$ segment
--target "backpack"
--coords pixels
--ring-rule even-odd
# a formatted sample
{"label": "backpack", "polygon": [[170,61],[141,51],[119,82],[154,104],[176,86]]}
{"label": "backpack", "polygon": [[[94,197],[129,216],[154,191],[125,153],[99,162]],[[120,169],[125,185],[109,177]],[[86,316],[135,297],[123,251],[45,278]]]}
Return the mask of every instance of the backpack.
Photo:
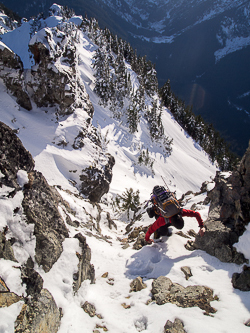
{"label": "backpack", "polygon": [[180,205],[178,201],[175,197],[173,193],[168,190],[165,189],[165,187],[156,185],[153,189],[153,194],[151,198],[151,200],[155,206],[156,205],[159,209],[160,211],[162,216],[166,218],[169,218],[177,214],[181,211]]}

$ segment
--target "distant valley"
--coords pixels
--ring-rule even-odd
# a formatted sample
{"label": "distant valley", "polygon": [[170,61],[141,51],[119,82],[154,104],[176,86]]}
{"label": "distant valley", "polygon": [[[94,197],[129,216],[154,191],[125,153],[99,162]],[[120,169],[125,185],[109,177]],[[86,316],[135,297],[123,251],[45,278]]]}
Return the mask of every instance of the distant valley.
{"label": "distant valley", "polygon": [[[244,153],[250,138],[250,82],[249,78],[250,68],[249,58],[250,54],[250,2],[238,0],[234,1],[223,0],[219,1],[195,0],[191,1],[183,0],[178,2],[171,0],[167,1],[157,0],[153,1],[113,0],[61,0],[60,4],[74,9],[76,13],[90,17],[96,17],[101,27],[107,27],[114,33],[126,40],[135,48],[140,55],[144,55],[156,65],[159,86],[162,86],[169,78],[173,92],[185,101],[186,105],[193,105],[194,114],[201,114],[204,119],[212,124],[231,145],[232,150],[240,155]],[[22,17],[28,17],[42,11],[46,12],[54,1],[45,0],[39,1],[30,1],[2,0],[3,4],[15,11]]]}

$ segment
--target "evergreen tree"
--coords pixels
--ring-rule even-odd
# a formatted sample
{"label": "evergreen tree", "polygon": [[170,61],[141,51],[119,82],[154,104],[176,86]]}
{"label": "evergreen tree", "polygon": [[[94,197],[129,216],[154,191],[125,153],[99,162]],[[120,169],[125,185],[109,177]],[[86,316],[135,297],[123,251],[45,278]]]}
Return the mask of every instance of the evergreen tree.
{"label": "evergreen tree", "polygon": [[96,80],[95,91],[100,98],[104,106],[107,106],[107,104],[110,98],[111,98],[112,90],[110,76],[110,69],[108,60],[106,52],[102,49],[98,48],[94,57],[95,63],[94,61],[95,76]]}
{"label": "evergreen tree", "polygon": [[130,133],[135,133],[137,130],[138,125],[140,118],[140,104],[138,103],[137,96],[137,92],[132,96],[131,101],[131,102],[127,110],[126,109],[127,121],[129,128]]}
{"label": "evergreen tree", "polygon": [[195,117],[191,107],[186,107],[184,101],[181,100],[174,96],[171,90],[169,79],[160,90],[160,94],[163,102],[166,107],[168,107],[176,120],[194,140],[200,144],[200,145],[209,156],[210,160],[213,162],[217,162],[220,169],[224,171],[227,170],[232,170],[237,163],[238,159],[236,155],[231,152],[228,146],[225,141],[221,137],[219,133],[213,128],[212,124],[206,124],[200,115]]}
{"label": "evergreen tree", "polygon": [[115,84],[116,96],[118,103],[118,104],[121,109],[124,105],[124,97],[126,96],[127,92],[127,75],[126,71],[125,60],[123,54],[123,50],[122,43],[119,47],[118,55],[117,56],[115,66],[115,71],[116,77]]}
{"label": "evergreen tree", "polygon": [[119,194],[116,198],[116,203],[117,207],[123,211],[127,211],[127,216],[128,220],[130,217],[130,212],[131,210],[134,214],[133,218],[135,217],[135,213],[139,210],[140,202],[140,198],[139,191],[138,189],[135,193],[134,190],[132,188],[128,189],[126,187],[126,191],[120,196]]}

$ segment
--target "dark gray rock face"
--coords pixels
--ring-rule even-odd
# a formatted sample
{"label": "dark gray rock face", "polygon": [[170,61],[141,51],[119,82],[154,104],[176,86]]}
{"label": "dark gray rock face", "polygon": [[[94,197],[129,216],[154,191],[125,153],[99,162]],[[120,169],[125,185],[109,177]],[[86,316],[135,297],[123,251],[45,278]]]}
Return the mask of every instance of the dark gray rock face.
{"label": "dark gray rock face", "polygon": [[99,202],[102,196],[109,191],[109,186],[111,182],[112,178],[112,169],[115,163],[115,158],[107,153],[107,163],[101,168],[94,167],[90,167],[84,170],[82,175],[80,177],[81,182],[82,180],[81,193],[88,197],[92,202]]}
{"label": "dark gray rock face", "polygon": [[239,289],[242,291],[250,291],[250,267],[244,266],[243,270],[240,274],[238,273],[234,273],[232,277],[232,283],[234,287],[234,288]]}
{"label": "dark gray rock face", "polygon": [[[94,110],[93,106],[89,99],[88,95],[77,71],[78,59],[75,45],[76,41],[73,36],[77,34],[77,29],[72,23],[67,23],[59,29],[53,27],[50,31],[46,29],[46,36],[44,36],[44,42],[30,42],[30,50],[33,55],[36,64],[32,69],[30,77],[27,80],[27,85],[31,94],[32,99],[34,100],[38,107],[57,106],[57,112],[62,115],[71,114],[76,107],[85,110],[92,118]],[[55,35],[60,42],[55,49],[54,45],[54,40]],[[62,70],[61,65],[63,65],[68,70]],[[60,63],[57,67],[58,58]]]}
{"label": "dark gray rock face", "polygon": [[60,256],[63,250],[62,243],[67,236],[68,238],[68,232],[64,222],[58,210],[58,203],[56,197],[42,174],[36,171],[32,171],[30,174],[30,183],[24,190],[24,198],[22,204],[28,223],[34,224],[34,233],[36,237],[36,260],[38,264],[42,266],[45,272],[48,272]]}
{"label": "dark gray rock face", "polygon": [[17,262],[16,257],[15,259],[14,253],[12,247],[12,245],[10,241],[6,239],[5,235],[0,230],[0,258],[2,258],[6,260],[9,260]]}
{"label": "dark gray rock face", "polygon": [[36,295],[40,293],[43,288],[43,280],[39,273],[34,270],[34,264],[31,258],[30,257],[27,261],[26,265],[22,266],[21,269],[21,277],[22,281],[26,286],[26,292],[28,296],[30,295],[36,297]]}
{"label": "dark gray rock face", "polygon": [[20,187],[17,182],[17,173],[19,169],[29,172],[34,169],[34,163],[33,159],[31,155],[23,146],[21,141],[13,132],[8,126],[1,122],[0,123],[0,170],[5,177],[0,181],[7,186],[12,187],[16,189]]}
{"label": "dark gray rock face", "polygon": [[19,57],[7,47],[2,46],[0,49],[0,76],[3,80],[7,88],[11,93],[11,94],[17,98],[17,103],[21,106],[30,111],[32,108],[31,102],[26,90],[24,82],[23,69],[23,65]]}
{"label": "dark gray rock face", "polygon": [[91,259],[91,250],[86,242],[86,238],[81,234],[79,233],[74,236],[79,240],[79,241],[82,252],[79,254],[78,252],[77,254],[79,261],[78,268],[78,272],[74,274],[74,284],[73,288],[75,292],[80,288],[81,284],[83,281],[89,279],[93,284],[95,281],[95,271],[94,266],[90,263]]}
{"label": "dark gray rock face", "polygon": [[[21,142],[10,128],[4,124],[0,122],[0,161],[1,181],[0,186],[4,185],[15,188],[10,194],[13,198],[19,190],[23,192],[23,199],[22,204],[25,217],[25,222],[34,224],[34,233],[36,237],[35,260],[43,268],[45,272],[49,271],[60,256],[63,250],[62,244],[65,238],[69,236],[65,223],[59,212],[58,207],[59,204],[64,205],[65,210],[70,209],[55,188],[49,186],[47,182],[41,173],[34,170],[34,162],[30,153],[26,151]],[[43,280],[39,273],[34,269],[34,263],[30,256],[25,265],[20,266],[22,283],[26,285],[26,292],[28,297],[23,297],[12,292],[5,286],[4,282],[0,277],[0,307],[7,307],[14,303],[24,300],[24,304],[20,313],[15,323],[15,332],[46,333],[44,332],[53,333],[58,331],[60,325],[61,313],[49,291],[43,288]],[[86,242],[86,238],[80,234],[77,234],[81,249],[81,253],[75,254],[79,257],[78,273],[75,277],[75,283],[72,287],[74,291],[77,291],[84,280],[90,279],[93,284],[95,281],[95,273],[94,266],[90,264],[91,256],[91,250]],[[6,235],[8,232],[8,224],[3,231],[0,231],[0,257],[9,260],[16,261],[12,247],[12,244],[19,239],[8,239]],[[27,171],[29,182],[22,187],[18,186],[17,173],[20,169]]]}
{"label": "dark gray rock face", "polygon": [[170,279],[162,275],[152,282],[152,297],[159,306],[166,303],[171,303],[184,308],[197,306],[205,311],[206,314],[217,312],[212,306],[211,308],[210,302],[216,299],[213,295],[213,290],[207,287],[203,286],[189,286],[185,288],[177,283],[173,283]]}
{"label": "dark gray rock face", "polygon": [[194,243],[194,248],[201,249],[214,256],[224,262],[231,262],[239,264],[246,262],[246,260],[242,254],[238,253],[233,246],[234,243],[238,242],[239,236],[241,236],[250,220],[250,147],[249,147],[236,170],[229,176],[222,173],[218,172],[215,179],[215,187],[208,195],[211,201],[208,218],[205,223],[207,231],[203,237],[197,236]]}

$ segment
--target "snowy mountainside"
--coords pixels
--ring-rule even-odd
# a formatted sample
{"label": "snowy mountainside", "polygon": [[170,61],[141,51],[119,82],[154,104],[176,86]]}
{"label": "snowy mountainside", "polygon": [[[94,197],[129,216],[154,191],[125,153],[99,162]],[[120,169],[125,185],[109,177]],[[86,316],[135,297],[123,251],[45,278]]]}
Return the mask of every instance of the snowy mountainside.
{"label": "snowy mountainside", "polygon": [[[182,193],[188,190],[198,190],[202,182],[206,178],[213,177],[216,167],[211,164],[206,155],[195,143],[191,138],[187,138],[184,131],[181,128],[173,119],[167,108],[163,113],[164,130],[166,135],[173,139],[174,144],[172,153],[170,157],[165,158],[161,149],[150,139],[145,121],[141,122],[137,133],[134,135],[129,134],[127,126],[112,118],[109,110],[103,109],[99,104],[99,100],[93,91],[95,81],[92,67],[93,59],[96,48],[84,34],[77,32],[80,34],[76,52],[77,52],[79,65],[77,69],[95,110],[93,120],[94,126],[98,127],[104,138],[107,134],[107,138],[110,143],[116,142],[115,146],[105,148],[113,155],[117,149],[116,144],[122,147],[122,157],[123,163],[116,157],[116,166],[118,169],[120,164],[124,164],[125,160],[131,165],[130,169],[132,173],[135,167],[140,173],[144,173],[138,165],[134,165],[141,149],[149,149],[151,155],[154,161],[155,175],[154,177],[149,169],[143,179],[148,173],[152,178],[152,183],[160,181],[158,173],[171,180]],[[25,69],[30,69],[34,64],[34,60],[30,53],[28,45],[30,36],[30,30],[33,25],[33,20],[22,24],[22,26],[12,32],[3,35],[2,41],[17,54],[21,57]],[[80,111],[76,110],[74,115],[60,121],[60,125],[53,134],[54,128],[49,135],[45,130],[44,137],[50,137],[52,142],[54,138],[53,136],[58,137],[65,135],[68,142],[72,144],[72,139],[77,132],[77,129],[73,135],[66,132],[73,129],[78,126],[76,122],[82,123],[84,117],[83,113],[80,120],[78,115]],[[54,15],[42,22],[40,31],[34,35],[30,41],[31,44],[40,40],[47,30],[53,29],[53,26],[61,24],[63,20],[61,16]],[[177,175],[181,172],[184,160],[188,160],[185,163],[187,171],[190,171],[190,175],[187,180],[182,180],[178,183]],[[16,115],[7,113],[9,118],[4,121],[13,128],[12,120],[16,119]],[[75,22],[79,26],[79,17],[72,17],[68,22]],[[131,72],[132,80],[136,86],[138,83],[135,73]],[[30,142],[26,148],[33,153],[33,142],[29,140]],[[44,151],[39,154],[32,154],[35,159],[39,161]],[[191,171],[197,169],[196,179],[194,181]],[[20,139],[23,130],[20,127],[19,132]],[[40,171],[46,174],[47,171],[41,169]],[[18,127],[17,121],[15,121],[15,128]],[[60,61],[58,61],[56,66],[60,66]],[[74,152],[68,151],[68,155]],[[50,185],[56,185],[53,181]],[[71,124],[73,121],[74,125],[73,128]],[[16,39],[20,43],[15,43]],[[49,117],[44,115],[45,119]],[[46,151],[50,148],[47,146]],[[36,163],[38,168],[39,162]],[[46,28],[42,28],[43,24]],[[53,41],[49,44],[53,45]],[[31,126],[35,129],[35,125]],[[65,132],[64,128],[68,128]],[[50,149],[55,150],[55,147]]]}
{"label": "snowy mountainside", "polygon": [[[96,130],[91,127],[89,123],[90,116],[83,108],[75,107],[70,114],[58,114],[56,106],[38,107],[32,98],[32,110],[28,111],[18,105],[15,98],[9,93],[1,78],[0,85],[0,120],[14,130],[35,161],[35,169],[42,172],[49,184],[55,187],[70,208],[64,203],[59,203],[59,211],[70,235],[63,241],[63,253],[48,273],[34,259],[35,269],[42,277],[44,287],[50,291],[62,315],[58,333],[98,332],[107,331],[113,333],[162,332],[166,321],[181,318],[187,332],[200,333],[201,329],[206,333],[231,331],[246,332],[250,329],[243,324],[249,319],[249,293],[233,290],[231,282],[232,273],[241,271],[241,267],[235,264],[224,263],[202,251],[191,252],[185,249],[186,240],[175,233],[163,243],[156,243],[136,251],[130,245],[125,249],[121,240],[126,237],[126,227],[128,223],[126,215],[114,209],[114,198],[123,193],[128,188],[139,190],[141,204],[147,201],[154,185],[163,183],[162,176],[171,190],[176,191],[178,197],[188,191],[198,192],[203,181],[210,181],[209,191],[214,186],[211,180],[215,175],[217,169],[202,150],[183,130],[174,120],[169,110],[163,107],[162,120],[165,135],[173,139],[172,153],[169,157],[157,142],[151,139],[146,120],[141,117],[137,132],[131,134],[125,121],[113,118],[110,110],[100,105],[100,98],[94,93],[95,82],[93,60],[97,47],[81,29],[77,28],[82,18],[78,16],[70,18],[68,22],[60,16],[60,6],[54,5],[56,15],[41,21],[40,30],[36,32],[32,29],[34,21],[25,22],[17,29],[3,35],[2,42],[20,57],[23,62],[27,79],[39,68],[29,50],[30,34],[32,30],[33,38],[31,44],[38,39],[44,43],[45,30],[51,37],[50,44],[52,51],[56,50],[58,33],[62,34],[59,25],[77,22],[72,30],[78,34],[74,44],[76,57],[76,76],[84,87],[94,110],[93,118],[90,123]],[[13,190],[9,187],[3,185],[0,189],[0,230],[9,227],[6,237],[10,241],[14,236],[17,240],[13,247],[18,263],[3,259],[0,260],[0,275],[10,290],[20,296],[26,296],[25,284],[22,284],[20,267],[30,257],[35,258],[35,237],[32,225],[27,225],[22,206],[23,194],[22,189],[13,197],[8,196]],[[212,302],[217,311],[213,316],[205,316],[199,307],[182,308],[170,303],[159,306],[154,301],[146,305],[150,297],[152,280],[162,275],[167,276],[172,280],[184,286],[203,285],[213,288],[220,301]],[[82,170],[88,166],[101,165],[108,153],[116,158],[108,194],[104,195],[99,204],[95,205],[79,193],[77,185]],[[79,242],[73,237],[79,232],[84,235],[91,250],[91,261],[95,268],[96,279],[93,285],[86,279],[76,294],[72,287],[78,264],[76,253],[80,253]],[[25,301],[21,300],[8,307],[0,307],[0,331],[7,333],[15,332],[15,321]],[[206,192],[196,196],[191,193],[186,198],[185,208],[189,209],[195,204],[203,219],[207,217],[209,206],[204,203]],[[88,123],[91,137],[97,135],[102,145],[97,146],[88,137],[84,139],[84,144],[78,149],[71,148],[81,129],[86,127]],[[138,276],[142,276],[147,288],[135,293],[130,292],[130,282]],[[138,157],[142,149],[148,149],[150,158],[154,161],[152,168],[138,164]],[[68,74],[72,69],[65,64],[64,55],[56,60],[57,71]],[[185,218],[184,234],[191,229],[198,231],[197,222],[191,218]],[[86,301],[95,305],[97,315],[92,317],[81,308]],[[147,226],[152,223],[143,210],[142,219],[136,222],[135,226]],[[21,189],[28,181],[26,172],[21,171],[17,180]],[[192,268],[193,276],[187,281],[181,269],[186,264]],[[136,89],[138,83],[137,76],[126,63],[131,75],[131,81]],[[116,227],[109,226],[108,214],[115,223]],[[68,215],[75,222],[73,226],[67,223]],[[241,244],[241,248],[246,248],[248,237]],[[148,96],[147,103],[153,102]],[[0,179],[4,178],[0,172]]]}
{"label": "snowy mountainside", "polygon": [[[231,146],[231,150],[240,156],[243,155],[248,145],[249,137],[249,90],[248,83],[249,61],[249,2],[241,0],[233,1],[222,0],[218,1],[197,0],[189,1],[142,1],[84,0],[80,2],[76,0],[61,0],[60,4],[71,7],[79,14],[96,18],[102,28],[106,27],[111,31],[129,42],[133,48],[156,64],[157,76],[161,87],[170,78],[172,91],[188,105],[193,106],[193,110],[196,115],[201,115],[208,123],[212,123],[215,128]],[[47,12],[53,1],[48,0],[38,1],[29,1],[3,0],[4,4],[23,16],[37,15],[40,11]]]}

